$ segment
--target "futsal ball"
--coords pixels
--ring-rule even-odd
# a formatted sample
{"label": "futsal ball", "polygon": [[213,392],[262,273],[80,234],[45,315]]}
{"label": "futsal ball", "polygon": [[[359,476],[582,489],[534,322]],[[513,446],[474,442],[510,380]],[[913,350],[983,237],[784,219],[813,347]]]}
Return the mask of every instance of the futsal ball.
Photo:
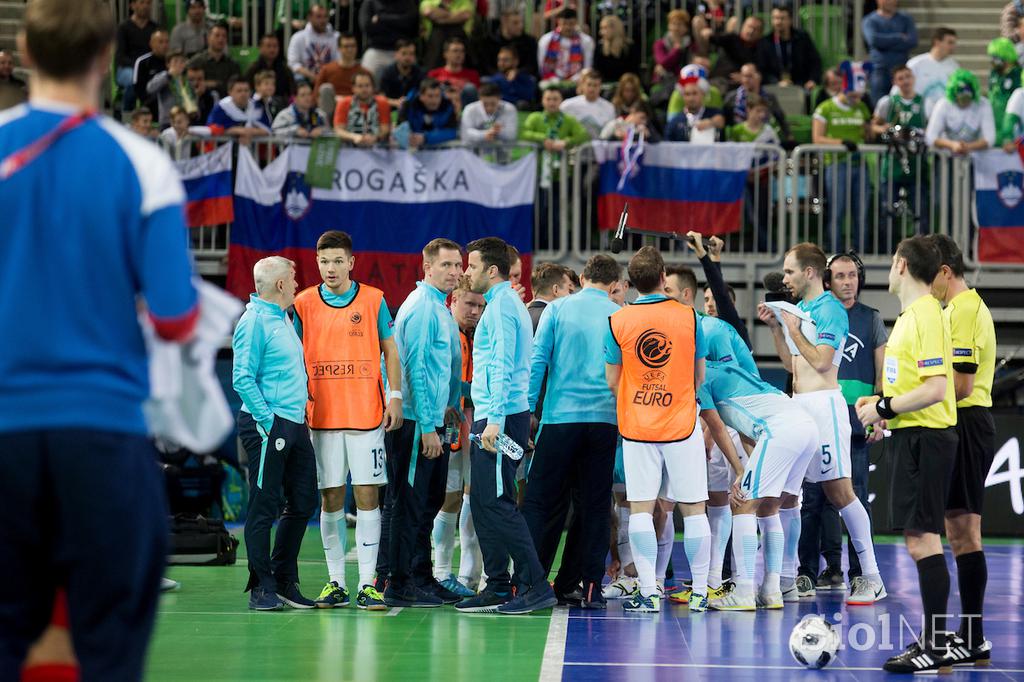
{"label": "futsal ball", "polygon": [[789,640],[789,648],[792,656],[798,663],[812,669],[818,669],[826,666],[835,659],[840,642],[838,633],[823,616],[810,614],[804,617],[792,630]]}

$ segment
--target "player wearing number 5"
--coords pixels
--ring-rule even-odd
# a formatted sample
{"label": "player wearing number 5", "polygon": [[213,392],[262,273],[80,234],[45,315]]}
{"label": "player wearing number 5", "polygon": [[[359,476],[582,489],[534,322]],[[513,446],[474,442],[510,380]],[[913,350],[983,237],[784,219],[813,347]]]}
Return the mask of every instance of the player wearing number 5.
{"label": "player wearing number 5", "polygon": [[[373,586],[381,533],[378,489],[386,484],[384,432],[396,430],[402,426],[401,368],[398,350],[392,336],[393,322],[381,290],[351,280],[354,261],[351,237],[342,231],[327,231],[317,241],[317,261],[323,284],[305,289],[295,298],[295,327],[302,341],[309,384],[307,415],[316,456],[318,484],[322,496],[321,531],[330,579],[316,602],[322,608],[345,606],[350,602],[345,586],[344,505],[346,479],[350,471],[357,509],[356,540],[359,571],[357,607],[370,610],[386,610],[383,597]],[[385,398],[380,359],[383,352],[390,391]]]}
{"label": "player wearing number 5", "polygon": [[[855,495],[851,481],[850,416],[838,382],[838,372],[849,327],[848,313],[832,293],[824,290],[822,276],[826,268],[826,256],[818,246],[805,242],[795,246],[786,253],[783,267],[784,283],[799,302],[798,307],[811,318],[808,324],[793,314],[782,312],[785,328],[763,302],[758,307],[758,317],[771,328],[777,352],[784,365],[794,378],[794,399],[817,423],[821,443],[817,455],[811,458],[804,480],[821,483],[825,493],[845,522],[862,568],[862,577],[856,581],[847,600],[850,605],[867,605],[886,597],[886,592],[878,571],[871,534],[870,519],[862,503]],[[795,508],[779,510],[787,539],[782,568],[782,586],[784,600],[798,600],[798,592],[795,586],[797,543],[800,533],[800,510]]]}

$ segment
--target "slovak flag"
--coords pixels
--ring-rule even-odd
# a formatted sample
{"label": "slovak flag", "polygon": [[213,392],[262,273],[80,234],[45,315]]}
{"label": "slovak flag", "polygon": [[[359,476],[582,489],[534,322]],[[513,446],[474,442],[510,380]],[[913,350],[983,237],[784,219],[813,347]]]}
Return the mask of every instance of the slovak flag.
{"label": "slovak flag", "polygon": [[234,220],[234,209],[232,179],[232,145],[225,144],[210,152],[196,157],[176,161],[185,188],[187,197],[186,210],[186,220],[188,228],[229,223]]}

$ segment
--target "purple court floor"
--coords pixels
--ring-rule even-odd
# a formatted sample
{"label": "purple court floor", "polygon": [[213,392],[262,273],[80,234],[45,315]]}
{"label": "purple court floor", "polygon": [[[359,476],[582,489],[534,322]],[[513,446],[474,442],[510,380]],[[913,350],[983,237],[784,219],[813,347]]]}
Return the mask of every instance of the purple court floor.
{"label": "purple court floor", "polygon": [[[788,605],[782,610],[751,613],[690,613],[686,607],[663,602],[661,614],[629,614],[622,611],[620,602],[611,602],[606,612],[555,609],[540,680],[560,678],[566,680],[723,680],[745,682],[905,679],[880,671],[884,660],[913,639],[906,622],[919,626],[920,616],[916,567],[901,545],[877,545],[877,554],[889,596],[874,606],[847,607],[840,592],[819,592],[818,598]],[[993,642],[993,665],[989,668],[959,668],[942,680],[967,681],[1024,680],[1024,544],[987,547],[989,578],[985,609],[985,637]],[[806,614],[822,614],[839,627],[843,646],[834,662],[822,671],[803,670],[790,656],[787,643],[791,628]],[[947,550],[951,574],[950,614],[960,614],[955,565]],[[680,541],[673,557],[675,565],[686,567]],[[951,619],[946,629],[957,629],[958,619]]]}

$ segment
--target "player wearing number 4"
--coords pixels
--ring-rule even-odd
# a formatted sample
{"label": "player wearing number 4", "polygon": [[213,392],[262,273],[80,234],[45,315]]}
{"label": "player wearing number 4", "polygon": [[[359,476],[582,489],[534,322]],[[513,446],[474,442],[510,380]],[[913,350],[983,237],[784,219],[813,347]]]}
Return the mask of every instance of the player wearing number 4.
{"label": "player wearing number 4", "polygon": [[[820,450],[810,461],[805,477],[807,481],[822,483],[825,494],[837,509],[845,523],[862,567],[862,577],[856,581],[847,600],[848,605],[868,605],[885,597],[886,593],[878,570],[871,536],[870,519],[863,505],[855,495],[851,480],[850,436],[851,432],[850,416],[838,382],[838,371],[849,326],[848,314],[840,302],[823,288],[822,276],[826,267],[826,256],[818,246],[805,242],[795,246],[786,253],[783,267],[785,284],[800,302],[798,308],[810,317],[810,324],[795,315],[783,311],[784,328],[776,318],[774,312],[763,303],[758,305],[758,317],[771,328],[777,352],[785,367],[794,377],[794,399],[817,423],[820,439]],[[796,601],[800,598],[795,584],[797,551],[800,532],[800,509],[795,507],[779,510],[787,540],[782,568],[782,589],[785,601]]]}
{"label": "player wearing number 4", "polygon": [[[350,471],[357,509],[355,537],[359,569],[357,607],[369,610],[386,610],[383,597],[373,586],[381,533],[378,489],[386,484],[384,433],[402,426],[401,368],[398,350],[392,336],[392,319],[381,291],[350,279],[354,261],[351,237],[342,231],[327,231],[317,241],[317,262],[323,283],[306,289],[295,298],[295,327],[302,341],[309,383],[307,414],[316,456],[318,485],[322,494],[321,531],[330,579],[316,602],[322,608],[347,606],[350,598],[345,587],[344,504],[346,479]],[[385,400],[380,359],[383,352],[390,389]]]}

